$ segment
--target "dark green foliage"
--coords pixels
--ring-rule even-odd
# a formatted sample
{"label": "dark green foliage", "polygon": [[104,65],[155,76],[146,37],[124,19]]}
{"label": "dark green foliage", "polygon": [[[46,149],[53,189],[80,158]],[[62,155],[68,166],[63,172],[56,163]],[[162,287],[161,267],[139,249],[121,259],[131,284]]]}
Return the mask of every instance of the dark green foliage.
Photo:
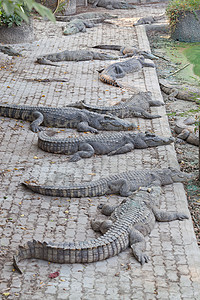
{"label": "dark green foliage", "polygon": [[178,16],[184,12],[189,11],[194,13],[196,9],[197,10],[200,10],[200,0],[171,0],[168,5],[166,11],[167,16],[168,16],[170,24],[170,28],[173,29],[173,28],[178,21]]}

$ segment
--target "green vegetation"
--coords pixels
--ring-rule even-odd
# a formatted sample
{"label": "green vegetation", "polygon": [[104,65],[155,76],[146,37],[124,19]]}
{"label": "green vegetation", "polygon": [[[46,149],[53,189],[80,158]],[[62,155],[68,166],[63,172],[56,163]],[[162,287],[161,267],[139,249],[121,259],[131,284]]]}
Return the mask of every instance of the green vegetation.
{"label": "green vegetation", "polygon": [[178,21],[178,18],[181,13],[188,11],[193,12],[195,15],[195,10],[200,10],[200,0],[171,0],[168,5],[166,11],[167,17],[168,15],[170,25],[170,29],[173,30],[174,27]]}
{"label": "green vegetation", "polygon": [[9,26],[10,27],[14,24],[18,26],[20,25],[23,20],[28,23],[29,21],[30,13],[33,9],[37,12],[43,17],[47,17],[51,21],[55,22],[55,18],[51,10],[33,0],[0,0],[0,26],[5,25]]}

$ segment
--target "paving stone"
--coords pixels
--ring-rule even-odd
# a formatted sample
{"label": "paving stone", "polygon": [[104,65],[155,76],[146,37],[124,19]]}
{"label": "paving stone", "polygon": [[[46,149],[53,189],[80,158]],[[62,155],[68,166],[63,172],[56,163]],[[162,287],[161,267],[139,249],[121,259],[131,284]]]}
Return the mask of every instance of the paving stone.
{"label": "paving stone", "polygon": [[[21,276],[12,271],[12,257],[19,245],[33,239],[58,242],[75,241],[94,238],[98,235],[91,230],[90,219],[95,217],[98,203],[108,203],[114,205],[121,202],[121,197],[113,195],[106,197],[71,199],[48,197],[33,193],[22,186],[21,182],[31,177],[42,183],[62,185],[74,182],[90,181],[116,173],[133,169],[178,166],[174,147],[170,145],[156,149],[137,149],[125,155],[96,157],[69,164],[67,156],[46,153],[37,147],[37,135],[31,132],[27,122],[6,118],[0,118],[1,132],[0,159],[2,171],[0,193],[8,198],[0,199],[1,219],[1,246],[0,259],[2,263],[0,277],[2,290],[9,289],[11,296],[7,299],[33,300],[46,299],[50,300],[105,299],[141,300],[154,299],[200,299],[199,279],[200,275],[200,256],[193,230],[191,220],[187,221],[156,224],[150,236],[146,238],[146,251],[150,258],[150,262],[142,267],[133,257],[130,248],[109,260],[89,264],[61,265],[34,259],[20,262],[24,272]],[[1,70],[0,86],[2,100],[9,103],[32,105],[45,105],[53,107],[61,107],[79,100],[83,100],[90,104],[99,105],[112,105],[134,94],[133,90],[105,85],[98,80],[98,70],[110,64],[108,61],[72,62],[61,62],[58,67],[44,66],[33,63],[38,55],[65,50],[90,47],[96,44],[108,44],[134,45],[150,52],[148,40],[143,26],[133,27],[132,23],[144,15],[162,14],[165,10],[166,4],[154,4],[146,0],[142,2],[138,0],[139,4],[135,10],[116,10],[112,12],[121,18],[109,24],[99,24],[83,33],[72,36],[63,36],[60,22],[55,24],[35,19],[36,35],[38,39],[31,44],[15,45],[16,49],[23,49],[23,57],[8,58],[13,68]],[[145,68],[140,72],[128,75],[120,81],[140,91],[151,91],[154,98],[163,101],[155,69]],[[165,210],[187,210],[187,201],[182,184],[164,186],[161,207]],[[167,136],[171,134],[164,107],[154,107],[151,112],[161,114],[162,118],[153,120],[133,119],[142,131],[153,130],[158,134]],[[68,79],[67,83],[50,82],[46,83],[29,81],[30,78],[64,77]],[[58,278],[50,279],[47,275],[58,270],[60,274]],[[5,62],[0,55],[0,64]],[[69,210],[68,217],[63,211]],[[76,131],[65,129],[66,132]]]}

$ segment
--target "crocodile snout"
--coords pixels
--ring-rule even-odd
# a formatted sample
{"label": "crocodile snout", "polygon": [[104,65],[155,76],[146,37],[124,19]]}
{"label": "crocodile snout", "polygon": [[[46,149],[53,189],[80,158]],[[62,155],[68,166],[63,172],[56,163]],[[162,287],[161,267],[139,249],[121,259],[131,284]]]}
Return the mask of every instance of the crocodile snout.
{"label": "crocodile snout", "polygon": [[136,124],[116,118],[117,119],[107,119],[102,122],[101,123],[101,124],[105,131],[106,130],[114,130],[112,131],[129,130],[135,129],[137,128]]}

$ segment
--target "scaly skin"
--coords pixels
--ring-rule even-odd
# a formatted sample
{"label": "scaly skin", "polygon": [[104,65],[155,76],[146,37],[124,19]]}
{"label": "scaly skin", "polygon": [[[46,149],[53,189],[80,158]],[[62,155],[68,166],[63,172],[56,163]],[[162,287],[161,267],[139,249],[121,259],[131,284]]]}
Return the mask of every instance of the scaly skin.
{"label": "scaly skin", "polygon": [[171,184],[175,182],[183,182],[187,181],[193,177],[193,175],[181,172],[177,169],[171,168],[165,169],[156,169],[152,170],[148,169],[136,170],[121,173],[104,178],[94,181],[81,184],[75,184],[67,186],[46,186],[38,184],[34,181],[26,180],[23,184],[28,188],[37,193],[50,196],[59,197],[67,197],[71,198],[76,197],[93,197],[112,194],[118,194],[124,197],[128,197],[135,191],[142,186],[159,185],[166,185]]}
{"label": "scaly skin", "polygon": [[152,100],[151,93],[149,92],[139,92],[131,97],[131,98],[125,101],[123,101],[118,104],[111,106],[98,106],[90,105],[84,102],[85,101],[80,101],[69,105],[69,107],[74,107],[91,111],[104,114],[111,114],[116,116],[120,118],[124,118],[137,117],[152,119],[162,117],[159,115],[154,115],[150,114],[147,110],[149,110],[151,105],[152,106],[160,106],[164,104],[165,103],[159,102],[161,101]]}
{"label": "scaly skin", "polygon": [[59,139],[51,136],[56,133],[41,132],[38,136],[38,147],[47,152],[71,155],[74,154],[72,158],[68,161],[74,162],[79,160],[82,158],[91,158],[94,154],[101,155],[113,155],[126,153],[131,151],[136,148],[137,149],[142,149],[150,147],[154,147],[158,146],[167,145],[175,141],[173,137],[168,138],[156,136],[155,134],[147,132],[145,133],[129,133],[125,132],[115,133],[107,133],[96,135],[88,135],[76,137],[64,138]]}
{"label": "scaly skin", "polygon": [[65,22],[69,22],[75,19],[88,20],[93,20],[98,19],[96,20],[101,20],[102,23],[105,19],[111,19],[118,18],[118,16],[109,14],[110,13],[94,12],[85,12],[87,13],[82,13],[74,15],[68,16],[56,16],[56,20]]}
{"label": "scaly skin", "polygon": [[133,24],[134,26],[146,24],[151,24],[160,20],[164,18],[165,16],[165,14],[157,16],[149,16],[141,18],[134,24]]}
{"label": "scaly skin", "polygon": [[144,62],[144,58],[142,57],[135,57],[130,59],[123,62],[118,62],[110,65],[104,69],[99,71],[99,79],[103,82],[117,87],[121,87],[123,86],[119,83],[117,81],[118,78],[123,78],[127,73],[134,72],[141,70],[144,67],[154,67],[156,66],[152,63],[148,63]]}
{"label": "scaly skin", "polygon": [[6,54],[10,56],[22,56],[21,53],[17,52],[16,50],[9,46],[0,45],[0,52],[4,52],[2,53]]}
{"label": "scaly skin", "polygon": [[41,124],[47,127],[74,128],[75,128],[79,131],[87,131],[95,133],[98,133],[98,130],[114,130],[118,131],[123,130],[128,130],[135,129],[136,125],[132,123],[122,120],[114,116],[103,115],[101,114],[90,112],[87,110],[82,110],[75,108],[61,108],[39,107],[28,106],[18,105],[14,105],[0,104],[0,114],[1,116],[14,118],[32,122],[30,127],[33,132],[37,132],[41,130],[39,126]]}
{"label": "scaly skin", "polygon": [[142,265],[150,259],[145,252],[145,241],[144,236],[150,233],[154,226],[156,221],[166,222],[176,220],[181,220],[188,219],[187,214],[176,212],[165,212],[158,209],[155,204],[156,200],[160,198],[161,191],[161,187],[152,187],[152,189],[143,189],[125,200],[118,206],[112,207],[105,205],[102,208],[102,212],[106,215],[111,215],[110,220],[106,221],[92,221],[92,226],[95,231],[101,231],[104,235],[89,241],[70,243],[68,242],[57,244],[49,242],[41,242],[34,240],[29,242],[24,246],[19,246],[19,249],[13,258],[13,264],[15,269],[21,273],[22,271],[19,263],[22,259],[33,258],[41,259],[57,263],[89,263],[104,260],[113,256],[117,255],[124,250],[130,245],[134,256]]}
{"label": "scaly skin", "polygon": [[159,82],[161,90],[166,94],[169,95],[169,100],[174,100],[175,98],[180,99],[186,100],[189,101],[194,101],[195,103],[196,98],[199,98],[199,93],[196,93],[191,91],[185,90],[181,90],[181,89],[171,85],[165,80],[164,79],[160,79]]}
{"label": "scaly skin", "polygon": [[103,7],[107,9],[135,9],[136,7],[134,5],[130,4],[125,1],[108,0],[89,0],[89,3],[92,4],[93,7]]}
{"label": "scaly skin", "polygon": [[140,50],[139,49],[135,47],[131,47],[115,45],[97,45],[92,48],[104,49],[113,50],[117,50],[121,52],[119,53],[125,57],[135,56],[142,55],[144,58],[149,59],[156,59],[158,58],[149,52]]}
{"label": "scaly skin", "polygon": [[177,139],[178,138],[179,138],[186,141],[186,142],[194,145],[199,146],[199,132],[197,129],[195,132],[195,129],[197,121],[194,117],[191,116],[187,118],[181,118],[176,122],[175,127],[174,129],[176,133],[178,133]]}
{"label": "scaly skin", "polygon": [[59,65],[53,63],[53,62],[70,61],[79,61],[98,60],[115,60],[119,58],[118,56],[113,56],[105,53],[101,53],[85,50],[76,50],[72,51],[66,50],[61,52],[44,55],[37,58],[36,62],[40,64],[43,64],[57,66]]}

